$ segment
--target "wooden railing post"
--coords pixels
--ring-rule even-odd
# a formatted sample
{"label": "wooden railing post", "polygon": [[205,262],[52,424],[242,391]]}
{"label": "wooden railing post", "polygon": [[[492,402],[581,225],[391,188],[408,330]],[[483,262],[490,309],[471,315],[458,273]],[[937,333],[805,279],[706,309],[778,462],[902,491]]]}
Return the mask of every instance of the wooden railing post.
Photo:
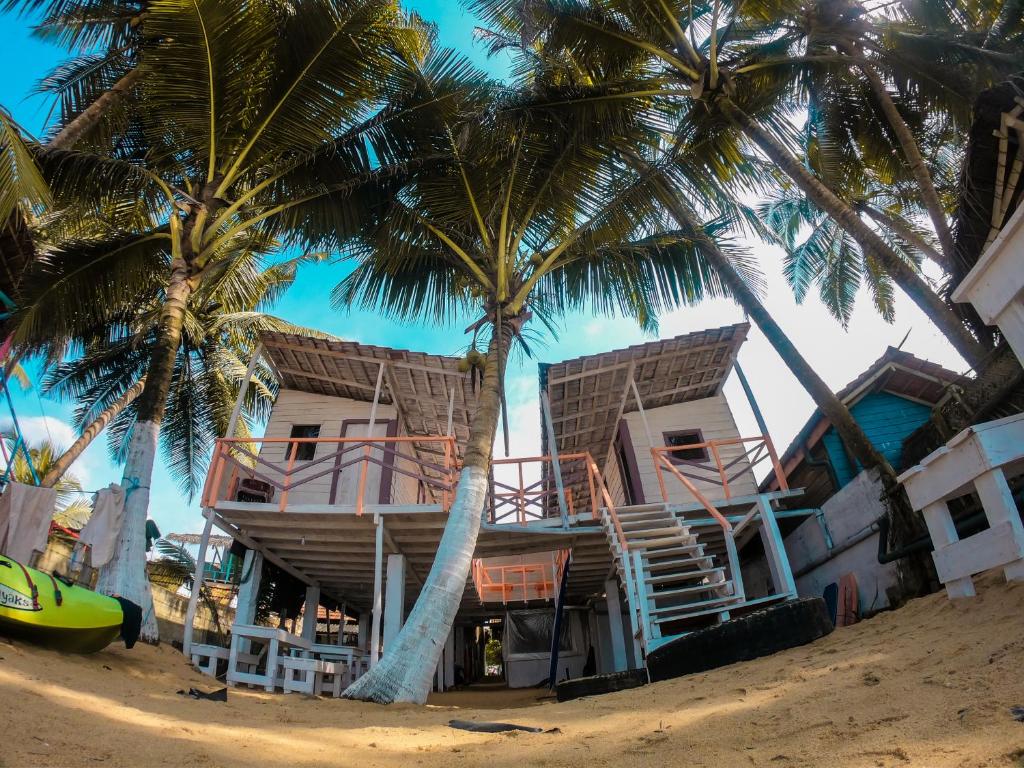
{"label": "wooden railing post", "polygon": [[288,441],[288,462],[279,507],[281,512],[285,511],[291,483],[291,477],[296,459],[298,444],[298,440]]}
{"label": "wooden railing post", "polygon": [[727,474],[723,465],[716,443],[712,440],[708,445],[711,450],[712,456],[718,469],[719,474],[724,493],[726,499],[730,499],[730,493]]}

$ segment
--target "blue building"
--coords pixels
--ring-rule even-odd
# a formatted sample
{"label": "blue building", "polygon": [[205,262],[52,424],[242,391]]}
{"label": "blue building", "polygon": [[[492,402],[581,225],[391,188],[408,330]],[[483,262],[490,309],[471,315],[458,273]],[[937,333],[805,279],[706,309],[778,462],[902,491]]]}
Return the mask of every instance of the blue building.
{"label": "blue building", "polygon": [[[903,466],[903,441],[928,420],[935,407],[954,395],[951,385],[961,377],[954,372],[890,346],[881,357],[852,382],[837,393],[873,444],[898,472]],[[801,506],[818,507],[860,473],[860,467],[845,448],[836,430],[817,408],[783,455],[781,461],[790,487],[807,489],[799,501]],[[762,482],[762,490],[773,490],[777,485],[773,472]]]}

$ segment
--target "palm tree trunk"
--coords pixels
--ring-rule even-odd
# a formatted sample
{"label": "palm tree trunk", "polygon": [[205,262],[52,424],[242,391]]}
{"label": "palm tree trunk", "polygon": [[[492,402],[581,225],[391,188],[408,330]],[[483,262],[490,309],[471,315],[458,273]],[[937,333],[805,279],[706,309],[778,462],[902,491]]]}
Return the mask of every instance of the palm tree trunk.
{"label": "palm tree trunk", "polygon": [[140,605],[144,617],[141,638],[150,642],[158,642],[159,638],[153,607],[152,592],[146,575],[145,558],[145,527],[149,503],[150,488],[159,432],[173,375],[174,365],[180,342],[187,301],[192,289],[188,279],[188,267],[183,259],[175,259],[161,312],[156,342],[151,353],[146,379],[138,403],[138,419],[132,433],[121,484],[126,492],[124,516],[114,557],[101,571],[96,591],[114,595],[120,595]]}
{"label": "palm tree trunk", "polygon": [[876,258],[900,287],[946,337],[953,346],[971,366],[979,365],[986,352],[952,310],[931,288],[920,275],[886,244],[882,238],[863,222],[852,207],[841,200],[776,139],[728,98],[721,98],[721,106],[725,115],[751,139],[772,161],[776,163],[819,208],[831,217],[858,242],[862,249]]}
{"label": "palm tree trunk", "polygon": [[471,427],[462,469],[446,526],[430,571],[414,607],[398,636],[377,665],[344,692],[346,698],[386,703],[401,701],[423,704],[429,694],[434,673],[464,594],[479,531],[489,483],[489,469],[500,411],[500,381],[504,372],[498,368],[507,358],[513,332],[506,321],[500,339],[496,331],[490,342],[487,365]]}
{"label": "palm tree trunk", "polygon": [[954,274],[953,264],[955,245],[945,212],[924,159],[914,136],[897,108],[877,71],[858,49],[850,42],[842,46],[846,54],[855,60],[879,101],[884,116],[896,136],[919,190],[920,195],[937,234],[942,251],[941,258],[937,262],[947,274]]}
{"label": "palm tree trunk", "polygon": [[122,394],[118,399],[104,410],[93,422],[89,424],[76,441],[60,456],[53,463],[41,482],[42,487],[53,487],[68,470],[73,463],[112,420],[141,395],[146,379],[143,377]]}
{"label": "palm tree trunk", "polygon": [[105,113],[125,98],[140,77],[138,68],[133,68],[108,90],[102,94],[81,113],[63,127],[61,131],[46,144],[46,149],[71,149],[83,136],[94,128],[100,121]]}

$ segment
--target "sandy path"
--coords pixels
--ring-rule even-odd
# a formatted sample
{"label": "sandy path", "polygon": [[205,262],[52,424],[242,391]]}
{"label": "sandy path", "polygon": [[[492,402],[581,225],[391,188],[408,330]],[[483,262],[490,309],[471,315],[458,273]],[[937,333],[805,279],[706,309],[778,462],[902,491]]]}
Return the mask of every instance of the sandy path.
{"label": "sandy path", "polygon": [[[191,671],[180,655],[167,647],[110,650],[90,657],[66,656],[0,640],[1,766],[230,766],[253,765],[338,766],[616,766],[929,766],[1024,766],[1024,723],[1015,723],[1008,708],[1024,704],[1024,585],[1005,585],[988,576],[975,600],[952,604],[938,594],[828,636],[817,643],[760,660],[643,688],[569,703],[530,705],[528,696],[515,698],[516,709],[472,709],[483,700],[463,694],[464,707],[383,707],[343,701],[232,691],[228,704],[185,699],[174,692],[191,685],[211,689],[211,681]],[[560,729],[552,734],[473,734],[446,727],[452,718],[502,720]]]}

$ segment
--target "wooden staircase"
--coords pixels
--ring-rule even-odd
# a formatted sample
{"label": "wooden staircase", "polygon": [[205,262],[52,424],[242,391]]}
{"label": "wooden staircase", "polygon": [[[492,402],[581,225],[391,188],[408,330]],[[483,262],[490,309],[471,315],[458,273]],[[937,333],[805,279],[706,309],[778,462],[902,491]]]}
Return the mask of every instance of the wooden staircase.
{"label": "wooden staircase", "polygon": [[730,617],[730,607],[742,605],[745,601],[735,544],[730,526],[695,529],[674,511],[671,505],[659,502],[613,509],[602,508],[602,523],[611,548],[619,577],[625,588],[634,637],[640,641],[645,654],[671,640],[708,623],[724,621]]}

